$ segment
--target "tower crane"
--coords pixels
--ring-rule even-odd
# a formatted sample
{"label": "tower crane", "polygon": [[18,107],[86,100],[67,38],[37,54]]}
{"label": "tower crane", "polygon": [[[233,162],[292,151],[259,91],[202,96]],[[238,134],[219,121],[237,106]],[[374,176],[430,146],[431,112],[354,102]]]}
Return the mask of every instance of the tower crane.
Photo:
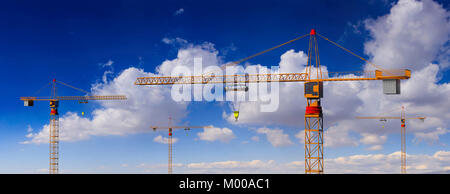
{"label": "tower crane", "polygon": [[402,174],[406,174],[406,120],[418,119],[422,121],[424,121],[426,117],[406,117],[404,106],[402,106],[401,109],[401,113],[400,117],[396,116],[373,116],[359,117],[355,117],[358,119],[378,119],[381,121],[386,122],[388,118],[389,119],[399,119],[401,122],[401,172]]}
{"label": "tower crane", "polygon": [[[409,79],[411,75],[411,71],[407,69],[386,70],[376,65],[334,42],[316,32],[313,28],[309,33],[240,60],[226,64],[221,66],[221,69],[225,69],[225,67],[234,65],[303,38],[309,36],[308,61],[307,60],[306,72],[300,73],[295,72],[289,73],[254,74],[236,75],[216,75],[212,73],[190,76],[137,77],[134,85],[163,85],[186,84],[215,84],[220,83],[224,84],[241,83],[283,82],[304,82],[304,96],[307,101],[304,118],[305,124],[305,174],[311,174],[315,173],[320,174],[324,172],[323,149],[323,118],[321,102],[323,95],[323,82],[332,81],[360,81],[383,80],[383,90],[385,94],[400,94],[400,80]],[[322,72],[321,67],[319,53],[317,42],[317,35],[336,46],[357,57],[376,68],[376,70],[372,71],[338,72]]]}
{"label": "tower crane", "polygon": [[59,174],[59,114],[58,110],[59,106],[59,101],[79,101],[79,103],[88,103],[89,100],[127,100],[126,96],[122,95],[98,96],[57,96],[57,88],[56,83],[61,84],[83,92],[88,94],[90,93],[83,90],[53,79],[53,81],[49,83],[39,90],[38,90],[37,94],[41,90],[50,85],[52,85],[51,93],[51,97],[20,97],[20,100],[24,101],[24,106],[33,106],[35,101],[50,101],[50,114],[49,137],[49,174]]}
{"label": "tower crane", "polygon": [[183,129],[186,131],[188,131],[195,128],[212,128],[212,126],[172,126],[171,124],[171,120],[169,117],[169,126],[153,126],[149,127],[152,128],[154,132],[155,131],[158,129],[163,129],[161,130],[168,129],[168,174],[172,174],[172,142],[173,130],[178,129]]}

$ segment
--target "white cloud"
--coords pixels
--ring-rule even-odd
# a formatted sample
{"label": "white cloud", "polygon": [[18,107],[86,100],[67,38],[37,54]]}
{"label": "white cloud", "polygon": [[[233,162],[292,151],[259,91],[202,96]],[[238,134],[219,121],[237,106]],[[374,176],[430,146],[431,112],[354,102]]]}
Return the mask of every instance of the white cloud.
{"label": "white cloud", "polygon": [[251,139],[252,140],[256,142],[260,141],[259,140],[259,137],[257,136],[252,136]]}
{"label": "white cloud", "polygon": [[[179,163],[177,165],[176,173],[203,173],[207,174],[222,173],[234,173],[238,174],[243,173],[267,173],[300,174],[304,174],[304,161],[294,161],[283,163],[278,163],[274,160],[260,160],[257,159],[248,161],[238,161],[234,160],[209,162]],[[325,174],[344,173],[350,173],[354,174],[367,173],[371,174],[384,173],[400,173],[400,152],[394,152],[390,154],[382,154],[352,155],[343,157],[331,158],[325,158],[325,166]],[[450,152],[446,151],[438,151],[431,155],[407,155],[407,173],[448,173],[450,158]],[[165,172],[168,164],[154,165],[149,165],[143,164],[138,167],[142,168],[144,172],[157,173]]]}
{"label": "white cloud", "polygon": [[[156,137],[152,140],[155,142],[164,144],[168,144],[168,141],[169,139],[160,135]],[[172,138],[172,142],[173,144],[177,142],[178,140],[178,138]]]}
{"label": "white cloud", "polygon": [[222,173],[226,174],[231,173],[261,173],[264,169],[268,169],[276,166],[275,162],[274,160],[264,161],[260,160],[242,161],[235,161],[232,160],[228,161],[208,162],[192,163],[186,164],[184,168],[179,170],[188,173]]}
{"label": "white cloud", "polygon": [[[240,111],[238,123],[258,124],[259,125],[277,124],[300,125],[304,122],[297,117],[304,114],[304,107],[306,103],[304,99],[299,98],[299,92],[303,91],[303,84],[299,83],[280,83],[279,88],[279,95],[280,97],[278,109],[274,112],[261,112],[260,106],[268,103],[259,100],[255,102],[241,102],[239,111]],[[279,69],[280,72],[304,72],[307,59],[306,54],[302,51],[295,52],[294,50],[289,50],[280,57],[281,59]],[[236,124],[233,114],[229,114],[225,116],[229,123]],[[259,99],[268,98],[269,95],[259,95]],[[259,65],[254,65],[262,69],[267,68]],[[250,84],[250,87],[259,87],[254,84]]]}
{"label": "white cloud", "polygon": [[[370,32],[373,39],[369,41],[365,44],[365,51],[372,59],[374,63],[390,69],[401,68],[408,68],[414,70],[410,80],[403,81],[402,86],[402,95],[395,97],[382,97],[384,107],[399,107],[404,104],[407,108],[407,114],[411,115],[418,114],[428,117],[422,124],[420,121],[408,121],[407,126],[407,131],[415,134],[416,140],[437,141],[439,136],[449,132],[445,128],[450,124],[447,121],[450,116],[448,112],[450,105],[447,98],[450,94],[450,87],[449,83],[445,83],[439,84],[439,70],[447,66],[448,61],[442,61],[441,53],[448,53],[448,47],[450,31],[450,13],[440,5],[430,0],[417,1],[415,0],[401,0],[393,6],[389,14],[376,19],[370,19],[366,21],[366,27]],[[380,86],[370,86],[366,91],[368,95],[373,95],[375,88],[379,90]],[[364,96],[365,105],[371,103],[375,106],[374,99]],[[394,131],[400,131],[399,126],[397,124]],[[437,64],[433,64],[432,61],[437,61]]]}
{"label": "white cloud", "polygon": [[[324,131],[324,147],[330,147],[332,148],[350,146],[358,146],[358,140],[353,137],[349,134],[350,130],[350,129],[345,127],[345,121],[343,125],[339,124],[328,128]],[[305,139],[305,130],[301,130],[294,136],[299,140],[298,142],[302,144],[304,144]]]}
{"label": "white cloud", "polygon": [[305,140],[304,141],[305,135],[305,130],[302,130],[298,132],[295,136],[299,141],[299,143],[300,143],[304,144]]}
{"label": "white cloud", "polygon": [[45,168],[39,168],[41,169],[36,169],[35,172],[37,174],[45,174],[49,172],[49,169]]}
{"label": "white cloud", "polygon": [[[150,130],[149,126],[154,125],[166,125],[168,117],[171,116],[175,123],[183,118],[187,115],[187,108],[188,102],[174,102],[171,97],[171,88],[163,86],[151,87],[133,85],[137,77],[147,77],[170,74],[172,69],[178,66],[186,66],[190,68],[194,67],[193,60],[194,57],[202,57],[204,65],[219,65],[219,59],[218,54],[213,45],[209,43],[204,43],[200,45],[195,45],[189,44],[179,50],[177,58],[170,60],[166,60],[156,68],[156,73],[143,72],[144,70],[131,67],[122,71],[114,78],[110,81],[106,80],[93,84],[91,88],[91,93],[95,95],[112,95],[119,94],[128,96],[126,101],[90,101],[90,103],[95,103],[100,106],[91,113],[92,117],[81,117],[78,113],[72,112],[60,112],[60,141],[76,141],[85,140],[92,136],[123,135],[145,132]],[[41,130],[35,133],[27,133],[27,140],[20,143],[48,143],[49,129],[49,124],[43,126]]]}
{"label": "white cloud", "polygon": [[170,60],[165,60],[161,65],[157,67],[156,71],[161,75],[171,76],[172,72],[176,66],[185,66],[189,68],[194,73],[194,58],[198,57],[202,57],[202,67],[205,68],[209,66],[219,66],[221,63],[220,58],[218,55],[218,51],[214,48],[214,44],[207,42],[205,42],[199,45],[194,45],[190,43],[187,43],[187,41],[181,38],[169,39],[165,38],[162,40],[168,44],[181,44],[182,49],[181,47],[178,51],[177,58]]}
{"label": "white cloud", "polygon": [[384,144],[386,142],[387,138],[387,136],[386,135],[382,135],[366,133],[361,133],[362,138],[360,140],[361,143],[366,144]]}
{"label": "white cloud", "polygon": [[286,146],[294,144],[293,143],[290,139],[288,134],[284,134],[282,129],[271,129],[263,127],[256,130],[257,133],[261,134],[265,134],[268,141],[275,147],[281,147]]}
{"label": "white cloud", "polygon": [[191,163],[187,165],[185,165],[189,168],[204,169],[231,168],[258,168],[266,166],[271,164],[275,161],[271,160],[267,162],[264,162],[260,160],[253,160],[248,162],[232,161],[215,162],[207,163],[204,162],[200,163]]}
{"label": "white cloud", "polygon": [[[162,174],[167,173],[168,164],[167,163],[159,164],[152,164],[142,163],[140,164],[135,166],[136,168],[140,170],[144,173],[153,173]],[[173,163],[172,166],[172,168],[175,173],[179,173],[178,169],[182,168],[186,165],[179,163]]]}
{"label": "white cloud", "polygon": [[[387,155],[383,154],[355,155],[344,157],[340,157],[333,159],[325,160],[329,173],[400,173],[400,152],[395,152]],[[407,173],[438,173],[444,171],[450,160],[448,156],[450,152],[446,151],[439,151],[432,155],[407,155]]]}
{"label": "white cloud", "polygon": [[188,44],[188,41],[184,39],[178,37],[174,38],[168,38],[166,37],[162,39],[162,42],[169,45],[184,45]]}
{"label": "white cloud", "polygon": [[416,142],[427,141],[430,143],[434,143],[439,142],[439,136],[446,134],[450,132],[449,130],[444,128],[438,127],[435,131],[426,133],[424,132],[418,132],[414,134],[415,136],[414,141]]}
{"label": "white cloud", "polygon": [[328,128],[324,131],[324,147],[336,147],[353,146],[357,146],[359,145],[356,139],[350,135],[350,130],[351,129],[346,126],[346,122],[340,122],[336,125]]}
{"label": "white cloud", "polygon": [[198,137],[199,135],[200,140],[209,141],[215,141],[228,142],[235,138],[235,136],[232,130],[228,128],[218,128],[212,127],[210,128],[204,128],[202,132],[197,133]]}
{"label": "white cloud", "polygon": [[367,150],[374,151],[382,150],[383,148],[383,146],[381,145],[372,145],[374,146],[369,146],[371,147],[367,148]]}
{"label": "white cloud", "polygon": [[[355,116],[374,116],[392,109],[398,106],[398,111],[389,113],[399,117],[401,105],[406,106],[407,116],[427,116],[425,122],[411,120],[407,121],[407,131],[414,134],[416,142],[427,141],[435,142],[442,136],[448,134],[450,102],[448,98],[450,94],[450,83],[439,83],[440,79],[439,72],[446,66],[440,63],[449,63],[442,58],[442,53],[448,53],[448,47],[450,31],[449,12],[433,1],[427,0],[422,1],[406,0],[401,0],[394,4],[389,14],[375,19],[369,19],[364,22],[366,28],[370,33],[370,39],[365,44],[365,52],[370,56],[369,60],[386,69],[408,68],[412,70],[412,77],[408,80],[402,80],[401,95],[382,95],[382,81],[340,82],[330,82],[324,83],[324,96],[322,103],[325,130],[324,139],[325,146],[331,147],[350,146],[356,146],[360,143],[371,146],[369,150],[381,149],[389,134],[400,133],[400,126],[399,121],[389,119],[384,129],[377,120],[356,120]],[[303,118],[306,101],[302,96],[303,83],[281,83],[280,88],[280,100],[279,109],[272,113],[264,113],[259,111],[260,102],[241,102],[239,124],[249,124],[264,125],[268,124],[279,125],[304,126]],[[280,59],[280,72],[304,72],[307,57],[304,52],[291,50],[283,54]],[[370,144],[371,138],[362,134],[371,134],[380,138]],[[235,123],[230,113],[226,118],[231,123]],[[300,131],[296,136],[302,141],[303,135]],[[326,72],[326,66],[322,66],[322,71]],[[366,70],[374,68],[366,66]],[[437,60],[437,64],[431,63]],[[358,133],[361,137],[358,141]]]}
{"label": "white cloud", "polygon": [[105,63],[98,64],[102,67],[108,67],[113,66],[111,65],[115,62],[110,59]]}
{"label": "white cloud", "polygon": [[369,19],[365,21],[365,26],[370,32],[373,39],[365,44],[365,52],[372,57],[372,62],[383,67],[387,67],[392,69],[407,68],[414,70],[418,70],[435,59],[441,48],[448,40],[448,36],[450,32],[449,12],[440,5],[430,0],[417,1],[415,0],[399,0],[391,9],[389,14],[375,19]]}
{"label": "white cloud", "polygon": [[[450,31],[448,17],[449,13],[435,2],[428,0],[421,1],[407,0],[400,0],[387,15],[374,19],[369,19],[364,22],[366,28],[370,33],[370,39],[365,45],[365,51],[371,61],[385,68],[409,68],[413,70],[411,79],[402,81],[402,94],[394,96],[383,96],[380,81],[366,82],[329,82],[324,84],[324,98],[322,102],[325,117],[324,122],[325,129],[324,140],[325,146],[333,147],[346,146],[356,146],[369,140],[363,134],[386,136],[400,131],[398,121],[388,121],[385,128],[380,129],[378,121],[354,120],[355,116],[372,116],[403,105],[407,106],[407,115],[422,115],[427,117],[424,123],[412,120],[407,123],[409,133],[414,133],[416,142],[426,141],[435,142],[448,133],[450,103],[447,99],[450,94],[450,83],[439,83],[439,72],[445,67],[442,53],[448,53],[447,44]],[[92,135],[122,135],[146,131],[150,125],[166,120],[170,112],[175,119],[183,118],[187,113],[187,103],[174,103],[170,98],[169,87],[151,87],[133,86],[135,77],[161,75],[170,75],[175,67],[183,65],[193,68],[193,59],[197,56],[203,57],[203,66],[222,64],[221,58],[212,43],[206,42],[200,45],[194,45],[181,38],[165,38],[161,40],[167,44],[182,44],[175,59],[167,60],[158,66],[155,73],[150,73],[134,68],[126,69],[110,82],[98,83],[91,88],[97,95],[126,94],[130,100],[126,102],[99,102],[101,108],[94,110],[92,118],[81,118],[75,113],[67,113],[61,116],[61,141],[73,141],[86,139]],[[280,87],[280,103],[277,112],[261,112],[259,108],[263,102],[241,102],[239,122],[235,122],[232,113],[225,117],[231,124],[280,125],[303,126],[303,117],[306,100],[302,97],[303,83],[282,83]],[[280,72],[304,72],[307,56],[303,51],[289,50],[280,57]],[[38,133],[30,133],[31,140],[24,142],[43,143],[48,139],[48,124]],[[385,142],[382,137],[377,144],[366,144],[372,149],[379,149]],[[327,71],[326,66],[322,66],[322,71]],[[300,132],[297,138],[302,138]],[[358,133],[361,137],[358,141]]]}
{"label": "white cloud", "polygon": [[34,130],[33,129],[30,124],[29,126],[28,124],[27,128],[27,132],[30,133]]}
{"label": "white cloud", "polygon": [[185,10],[183,9],[185,8],[181,8],[177,10],[174,12],[174,14],[175,16],[183,14]]}

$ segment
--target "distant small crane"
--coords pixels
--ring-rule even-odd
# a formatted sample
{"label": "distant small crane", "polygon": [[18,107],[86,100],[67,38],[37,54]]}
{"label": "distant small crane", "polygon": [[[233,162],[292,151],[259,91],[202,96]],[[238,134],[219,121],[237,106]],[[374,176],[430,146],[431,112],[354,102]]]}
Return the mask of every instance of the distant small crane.
{"label": "distant small crane", "polygon": [[402,106],[401,109],[401,115],[400,117],[394,116],[382,116],[362,117],[355,117],[358,119],[378,119],[383,122],[386,122],[388,118],[389,119],[400,119],[401,123],[401,172],[402,174],[406,174],[406,120],[418,119],[422,121],[424,121],[426,117],[406,117],[405,114],[404,106]]}
{"label": "distant small crane", "polygon": [[58,96],[56,84],[58,83],[72,88],[83,92],[88,94],[90,93],[83,90],[53,79],[53,81],[49,83],[39,90],[38,92],[51,84],[52,86],[51,97],[20,97],[20,100],[24,101],[24,106],[33,106],[35,101],[50,101],[50,114],[49,137],[49,150],[49,174],[59,174],[59,112],[58,114],[59,101],[74,100],[80,103],[88,103],[88,100],[127,100],[126,96],[122,95],[102,96]]}
{"label": "distant small crane", "polygon": [[172,174],[172,138],[173,130],[176,129],[183,129],[187,131],[194,128],[212,128],[212,126],[172,126],[171,123],[171,118],[169,118],[169,126],[163,126],[165,127],[157,126],[153,126],[149,127],[152,128],[154,132],[155,131],[158,129],[168,129],[168,169],[168,174]]}

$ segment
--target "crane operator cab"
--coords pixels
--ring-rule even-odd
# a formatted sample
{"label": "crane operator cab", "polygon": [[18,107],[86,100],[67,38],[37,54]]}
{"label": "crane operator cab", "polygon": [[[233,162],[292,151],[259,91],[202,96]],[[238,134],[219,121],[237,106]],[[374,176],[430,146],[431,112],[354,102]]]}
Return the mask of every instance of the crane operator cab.
{"label": "crane operator cab", "polygon": [[308,117],[318,117],[322,115],[322,110],[320,102],[320,98],[324,97],[323,96],[323,82],[306,82],[304,85],[304,96],[308,99],[314,100],[310,104],[309,101],[307,107],[306,105],[305,116]]}
{"label": "crane operator cab", "polygon": [[50,100],[50,106],[51,110],[50,115],[58,115],[58,111],[59,101],[57,100]]}

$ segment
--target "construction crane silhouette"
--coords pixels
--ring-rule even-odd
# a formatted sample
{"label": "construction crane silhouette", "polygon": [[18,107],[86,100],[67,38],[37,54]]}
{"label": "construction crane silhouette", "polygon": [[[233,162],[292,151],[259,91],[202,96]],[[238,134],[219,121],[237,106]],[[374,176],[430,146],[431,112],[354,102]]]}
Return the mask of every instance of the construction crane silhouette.
{"label": "construction crane silhouette", "polygon": [[53,79],[53,81],[49,83],[35,93],[39,93],[41,90],[50,85],[52,85],[51,93],[51,97],[20,97],[20,100],[24,101],[24,106],[33,106],[35,101],[50,101],[50,114],[49,137],[49,174],[59,174],[59,114],[58,110],[59,106],[59,101],[79,101],[79,103],[88,103],[89,100],[127,100],[126,96],[122,95],[100,96],[58,96],[56,84],[58,83],[80,91],[88,94],[90,93],[75,87]]}
{"label": "construction crane silhouette", "polygon": [[[266,74],[224,75],[216,75],[213,73],[191,76],[177,76],[173,77],[169,76],[159,77],[138,77],[135,82],[135,85],[162,85],[185,84],[215,84],[220,83],[224,84],[241,83],[283,82],[304,82],[304,96],[307,101],[304,118],[305,120],[305,173],[308,174],[316,173],[320,174],[324,173],[323,148],[323,117],[321,103],[321,98],[323,98],[323,82],[332,81],[360,81],[383,80],[383,90],[385,94],[400,94],[400,80],[405,79],[409,79],[411,75],[411,71],[407,69],[385,70],[325,37],[319,34],[313,29],[309,33],[240,60],[220,66],[222,70],[228,66],[232,66],[262,54],[303,38],[309,36],[308,60],[305,73],[278,73]],[[355,56],[376,68],[376,70],[372,71],[336,72],[322,72],[317,41],[317,35],[336,46]]]}
{"label": "construction crane silhouette", "polygon": [[195,128],[212,128],[212,126],[172,126],[171,122],[171,118],[169,118],[169,126],[165,126],[161,127],[162,126],[153,126],[149,127],[152,128],[154,132],[155,131],[158,129],[168,129],[168,174],[172,174],[172,142],[173,130],[178,129],[183,129],[186,131],[188,131]]}
{"label": "construction crane silhouette", "polygon": [[385,122],[389,119],[399,119],[401,122],[401,172],[402,174],[406,174],[406,120],[410,120],[417,119],[424,121],[426,117],[406,117],[404,106],[402,106],[401,109],[401,113],[400,117],[396,116],[374,116],[358,117],[355,118],[359,119],[377,119],[383,122]]}

